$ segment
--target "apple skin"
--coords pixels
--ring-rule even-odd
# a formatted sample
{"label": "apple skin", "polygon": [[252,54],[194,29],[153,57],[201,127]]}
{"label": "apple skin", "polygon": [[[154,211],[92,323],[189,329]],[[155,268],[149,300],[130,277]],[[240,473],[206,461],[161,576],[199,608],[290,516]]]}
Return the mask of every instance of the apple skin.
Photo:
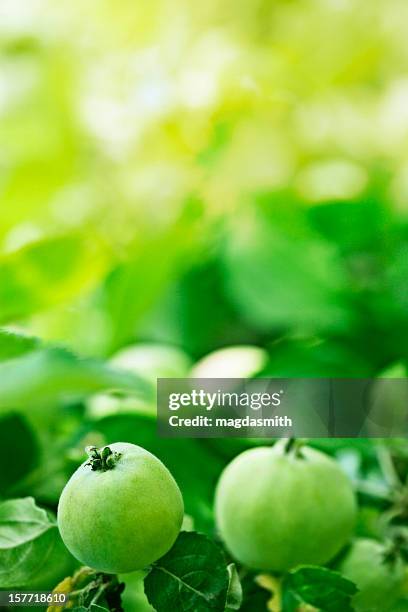
{"label": "apple skin", "polygon": [[159,459],[141,447],[127,443],[115,443],[107,446],[119,457],[112,469],[93,471],[88,462],[84,462],[70,478],[61,495],[58,508],[58,524],[62,539],[70,552],[82,563],[98,571],[109,573],[125,573],[145,568],[162,556],[171,548],[180,531],[184,512],[182,495],[172,475]]}
{"label": "apple skin", "polygon": [[340,563],[338,570],[347,578],[356,584],[359,590],[352,600],[356,612],[391,612],[402,593],[406,572],[405,566],[402,560],[398,559],[393,563],[384,563],[385,550],[383,543],[367,538],[359,538],[353,543]]}
{"label": "apple skin", "polygon": [[326,564],[339,552],[351,537],[355,523],[357,509],[355,496],[350,482],[335,460],[320,452],[308,447],[301,448],[298,453],[286,452],[287,441],[281,440],[272,447],[260,447],[247,450],[235,458],[224,470],[217,485],[215,500],[216,521],[220,535],[232,556],[248,568],[283,572],[301,564]]}

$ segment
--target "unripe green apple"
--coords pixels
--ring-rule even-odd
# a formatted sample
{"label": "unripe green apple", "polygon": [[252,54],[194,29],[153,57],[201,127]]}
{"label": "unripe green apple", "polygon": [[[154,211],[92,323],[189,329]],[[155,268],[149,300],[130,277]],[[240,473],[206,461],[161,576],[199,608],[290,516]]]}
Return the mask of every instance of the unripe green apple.
{"label": "unripe green apple", "polygon": [[171,474],[159,459],[141,447],[126,443],[115,443],[101,449],[91,448],[89,461],[83,463],[68,481],[61,495],[58,508],[58,525],[63,541],[72,554],[84,564],[99,571],[110,573],[125,573],[144,568],[162,556],[171,548],[179,533],[183,518],[183,500],[179,489]]}
{"label": "unripe green apple", "polygon": [[222,473],[216,490],[215,507],[216,519],[220,535],[233,556],[247,567],[262,570],[285,571],[300,564],[324,564],[333,558],[348,541],[352,533],[356,516],[356,501],[350,482],[335,460],[318,451],[308,447],[297,449],[283,440],[271,447],[259,447],[245,451],[233,460]]}
{"label": "unripe green apple", "polygon": [[338,569],[344,576],[356,584],[359,590],[353,599],[353,606],[357,612],[390,612],[401,595],[403,583],[406,575],[406,571],[403,561],[399,558],[387,560],[385,547],[382,543],[369,539],[362,538],[355,541],[340,564]]}
{"label": "unripe green apple", "polygon": [[260,347],[248,345],[236,345],[222,348],[210,353],[197,362],[191,370],[191,377],[196,378],[247,378],[255,376],[267,364],[268,355],[266,351]]}

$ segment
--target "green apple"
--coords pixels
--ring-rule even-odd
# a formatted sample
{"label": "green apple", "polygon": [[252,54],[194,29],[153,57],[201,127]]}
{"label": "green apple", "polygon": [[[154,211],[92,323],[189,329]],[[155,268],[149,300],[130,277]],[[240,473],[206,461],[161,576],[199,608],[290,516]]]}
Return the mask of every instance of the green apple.
{"label": "green apple", "polygon": [[309,447],[296,448],[283,439],[272,447],[259,447],[245,451],[233,460],[222,473],[216,490],[215,509],[218,530],[232,556],[247,567],[261,570],[286,571],[300,564],[324,564],[332,559],[348,541],[352,534],[356,516],[356,502],[351,483],[336,461],[324,454]]}
{"label": "green apple", "polygon": [[68,481],[61,495],[58,508],[58,525],[63,540],[68,549],[78,560],[96,570],[111,573],[126,573],[144,568],[168,552],[179,534],[183,518],[183,502],[181,492],[169,471],[157,457],[140,447],[127,443],[114,443],[99,450],[94,447],[90,448],[90,460],[83,463]]}
{"label": "green apple", "polygon": [[406,573],[403,561],[399,558],[387,560],[385,545],[372,539],[361,538],[356,540],[340,563],[339,570],[344,576],[356,584],[359,590],[352,601],[357,612],[391,612],[402,593],[402,588]]}

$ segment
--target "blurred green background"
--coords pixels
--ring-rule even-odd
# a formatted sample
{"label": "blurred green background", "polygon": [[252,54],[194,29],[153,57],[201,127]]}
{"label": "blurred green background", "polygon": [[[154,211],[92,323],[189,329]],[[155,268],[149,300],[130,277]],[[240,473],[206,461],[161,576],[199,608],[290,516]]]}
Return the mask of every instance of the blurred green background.
{"label": "blurred green background", "polygon": [[268,348],[271,374],[372,375],[408,357],[408,312],[408,95],[406,22],[408,5],[400,0],[355,3],[350,0],[250,1],[193,3],[158,0],[147,2],[3,0],[0,9],[1,72],[0,90],[1,188],[0,249],[0,323],[64,344],[85,355],[105,357],[133,341],[169,343],[182,348],[194,359],[222,346],[246,342]]}
{"label": "blurred green background", "polygon": [[[214,535],[212,504],[215,483],[224,465],[251,442],[239,440],[163,440],[156,435],[154,383],[157,376],[251,376],[261,372],[271,376],[406,376],[408,355],[408,41],[406,34],[408,3],[404,0],[328,0],[150,1],[1,0],[0,7],[0,345],[0,446],[8,461],[0,466],[0,500],[33,496],[37,504],[54,513],[62,487],[84,457],[83,446],[121,440],[143,445],[164,461],[180,485],[191,522],[197,530]],[[370,440],[318,440],[313,443],[336,455],[354,480],[379,488],[380,502],[363,499],[358,534],[379,538],[378,517],[390,504],[374,445]],[[64,548],[53,523],[52,578],[40,564],[45,550],[26,541],[15,557],[19,574],[3,574],[3,586],[52,586],[72,569],[73,561]],[[390,439],[389,446],[404,479],[408,470],[407,443]],[[26,547],[37,552],[26,568],[17,563]],[[250,347],[210,355],[217,350],[241,345]],[[140,579],[126,595],[138,598]],[[29,502],[23,501],[21,514],[35,512]],[[0,568],[12,566],[2,552]]]}

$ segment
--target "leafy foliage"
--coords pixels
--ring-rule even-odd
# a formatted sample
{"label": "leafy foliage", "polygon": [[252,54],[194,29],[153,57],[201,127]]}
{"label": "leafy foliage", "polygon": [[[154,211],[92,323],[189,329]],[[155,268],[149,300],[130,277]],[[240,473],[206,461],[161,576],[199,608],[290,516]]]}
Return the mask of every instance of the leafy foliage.
{"label": "leafy foliage", "polygon": [[39,444],[32,429],[22,415],[16,413],[12,413],[0,418],[0,447],[8,461],[8,465],[7,470],[0,471],[0,495],[4,495],[7,491],[12,486],[35,468],[39,459]]}
{"label": "leafy foliage", "polygon": [[40,343],[39,339],[32,337],[23,335],[0,329],[0,360],[2,361],[17,357],[18,357],[39,347]]}
{"label": "leafy foliage", "polygon": [[[89,568],[85,567],[79,569],[74,575],[66,578],[60,583],[56,587],[53,592],[57,593],[61,592],[69,595],[69,605],[70,609],[80,612],[123,612],[121,601],[121,595],[125,587],[123,583],[119,582],[116,576],[105,574],[98,574]],[[61,609],[66,609],[56,605],[52,605],[48,607],[47,612],[60,612]]]}
{"label": "leafy foliage", "polygon": [[56,523],[44,510],[37,507],[33,498],[26,498],[0,502],[0,586],[4,588],[29,585],[34,581],[42,566],[52,562],[52,554],[60,538]]}
{"label": "leafy foliage", "polygon": [[259,585],[255,580],[255,576],[252,574],[248,574],[242,579],[243,601],[240,610],[244,612],[250,612],[253,610],[266,610],[268,603],[271,598],[271,593],[267,590]]}
{"label": "leafy foliage", "polygon": [[227,594],[226,599],[225,612],[230,612],[234,610],[238,610],[242,608],[241,607],[243,596],[242,586],[239,577],[235,564],[230,564],[227,568],[229,576],[229,581]]}
{"label": "leafy foliage", "polygon": [[353,608],[351,602],[352,596],[358,591],[355,585],[337,573],[321,567],[311,567],[302,567],[296,570],[289,572],[285,578],[283,585],[283,607],[286,612],[296,612],[302,604],[311,606],[319,610],[323,610],[327,612],[352,612]]}
{"label": "leafy foliage", "polygon": [[230,578],[222,550],[213,542],[205,536],[194,533],[182,532],[175,544],[169,552],[155,564],[145,580],[145,588],[147,596],[150,602],[158,612],[165,612],[174,605],[181,612],[192,610],[199,612],[214,610],[223,611],[226,606],[236,605],[237,597],[236,577],[234,589],[235,593],[233,597],[230,586]]}
{"label": "leafy foliage", "polygon": [[65,349],[53,348],[46,348],[23,355],[19,358],[0,363],[0,412],[9,409],[49,405],[59,401],[74,399],[79,399],[99,390],[114,388],[123,388],[144,394],[151,394],[151,388],[144,381],[123,372],[118,372],[102,363],[92,360],[84,360],[80,359]]}
{"label": "leafy foliage", "polygon": [[90,283],[98,274],[100,265],[94,248],[91,249],[81,236],[67,235],[62,237],[47,239],[33,244],[0,259],[0,323],[6,323],[32,314],[43,308],[66,299],[71,295],[76,293],[83,284]]}
{"label": "leafy foliage", "polygon": [[[278,208],[278,216],[275,203],[274,216],[262,213],[262,209],[255,215],[250,216],[246,223],[242,218],[231,236],[226,261],[230,294],[244,317],[261,330],[273,328],[278,329],[291,327],[306,330],[310,328],[317,332],[330,329],[334,331],[342,330],[347,323],[347,309],[342,296],[345,286],[345,275],[340,261],[324,239],[312,235],[300,224],[301,216]],[[290,235],[287,231],[288,223],[292,223]],[[297,307],[300,301],[303,308]]]}

